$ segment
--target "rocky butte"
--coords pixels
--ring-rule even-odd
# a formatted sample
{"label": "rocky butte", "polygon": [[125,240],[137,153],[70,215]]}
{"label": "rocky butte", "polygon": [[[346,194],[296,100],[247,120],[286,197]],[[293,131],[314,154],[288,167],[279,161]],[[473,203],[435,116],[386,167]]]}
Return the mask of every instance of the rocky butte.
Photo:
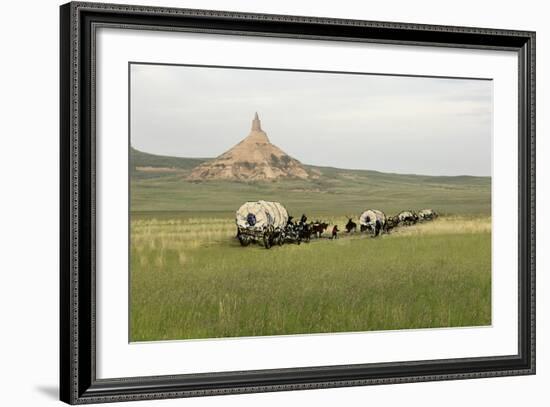
{"label": "rocky butte", "polygon": [[262,130],[260,120],[256,112],[249,135],[236,145],[215,159],[205,162],[194,168],[188,178],[193,181],[212,180],[259,181],[273,181],[281,179],[307,179],[311,176],[301,162],[291,157],[275,145],[271,143],[266,133]]}

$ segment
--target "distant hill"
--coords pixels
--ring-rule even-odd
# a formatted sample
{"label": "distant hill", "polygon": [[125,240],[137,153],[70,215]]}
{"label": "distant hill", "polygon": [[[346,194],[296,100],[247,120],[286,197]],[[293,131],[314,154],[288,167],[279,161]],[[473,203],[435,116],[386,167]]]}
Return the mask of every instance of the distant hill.
{"label": "distant hill", "polygon": [[[304,167],[308,173],[312,173],[319,176],[314,178],[357,180],[368,176],[382,182],[386,182],[390,183],[395,182],[402,183],[407,182],[416,184],[429,183],[459,184],[478,185],[490,185],[490,177],[484,177],[463,175],[457,176],[439,176],[408,174],[387,173],[371,170],[349,169],[343,169],[332,167],[318,166],[303,164]],[[212,158],[191,158],[156,155],[143,152],[131,147],[130,150],[130,164],[133,175],[139,178],[144,176],[144,174],[148,174],[147,178],[154,176],[158,177],[162,176],[179,174],[185,177],[189,175],[194,169],[203,164],[215,160]],[[316,184],[320,181],[316,179]]]}
{"label": "distant hill", "polygon": [[193,181],[216,180],[239,181],[266,181],[314,178],[315,174],[308,172],[301,162],[290,156],[278,147],[271,143],[266,133],[262,128],[258,114],[256,113],[252,122],[250,133],[238,144],[214,159],[201,164],[192,171],[188,178]]}
{"label": "distant hill", "polygon": [[458,214],[480,214],[489,215],[491,210],[491,178],[468,176],[435,176],[385,173],[371,170],[355,170],[318,166],[303,165],[306,171],[317,176],[306,179],[282,179],[272,182],[261,181],[257,182],[228,180],[210,180],[203,182],[189,180],[189,176],[194,168],[212,159],[206,158],[183,158],[148,154],[132,148],[130,156],[131,166],[131,177],[132,211],[149,212],[183,211],[187,213],[222,212],[229,215],[245,201],[263,199],[283,202],[294,213],[303,213],[323,215],[328,213],[353,214],[364,208],[371,207],[394,213],[404,209],[417,209],[431,207],[443,213]]}
{"label": "distant hill", "polygon": [[148,178],[161,176],[169,174],[180,174],[187,177],[191,170],[209,159],[207,158],[186,158],[158,155],[151,154],[140,151],[130,146],[130,157],[129,155],[131,176],[135,178]]}

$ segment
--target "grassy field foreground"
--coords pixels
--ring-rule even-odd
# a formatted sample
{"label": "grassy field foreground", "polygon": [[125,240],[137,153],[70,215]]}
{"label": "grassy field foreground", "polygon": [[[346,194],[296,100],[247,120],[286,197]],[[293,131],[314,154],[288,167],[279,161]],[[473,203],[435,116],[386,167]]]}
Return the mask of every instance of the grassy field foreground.
{"label": "grassy field foreground", "polygon": [[[145,216],[131,218],[131,306],[130,341],[138,341],[359,331],[438,327],[478,326],[491,324],[491,222],[489,217],[447,217],[411,227],[403,227],[388,235],[375,239],[359,234],[333,241],[323,239],[300,245],[287,245],[267,250],[259,246],[241,247],[236,239],[234,222],[231,218],[175,217],[158,218]],[[330,221],[343,225],[345,219],[335,218]]]}

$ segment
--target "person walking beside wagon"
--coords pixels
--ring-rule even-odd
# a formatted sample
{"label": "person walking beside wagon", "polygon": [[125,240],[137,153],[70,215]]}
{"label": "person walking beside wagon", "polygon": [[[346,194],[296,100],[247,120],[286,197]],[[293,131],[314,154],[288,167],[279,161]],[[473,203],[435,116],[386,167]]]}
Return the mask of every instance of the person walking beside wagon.
{"label": "person walking beside wagon", "polygon": [[332,230],[332,239],[338,239],[338,234],[339,230],[337,225],[335,225]]}

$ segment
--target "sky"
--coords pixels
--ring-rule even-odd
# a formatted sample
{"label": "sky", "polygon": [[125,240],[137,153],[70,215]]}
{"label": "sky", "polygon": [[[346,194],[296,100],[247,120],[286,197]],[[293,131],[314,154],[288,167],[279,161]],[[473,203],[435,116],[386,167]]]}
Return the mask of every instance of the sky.
{"label": "sky", "polygon": [[364,169],[407,174],[491,176],[493,85],[492,80],[329,73],[160,65],[132,64],[130,73],[131,121],[131,143],[134,148],[148,153],[183,157],[217,157],[248,135],[254,114],[258,112],[262,125],[271,142],[293,157],[305,164],[351,169]]}

